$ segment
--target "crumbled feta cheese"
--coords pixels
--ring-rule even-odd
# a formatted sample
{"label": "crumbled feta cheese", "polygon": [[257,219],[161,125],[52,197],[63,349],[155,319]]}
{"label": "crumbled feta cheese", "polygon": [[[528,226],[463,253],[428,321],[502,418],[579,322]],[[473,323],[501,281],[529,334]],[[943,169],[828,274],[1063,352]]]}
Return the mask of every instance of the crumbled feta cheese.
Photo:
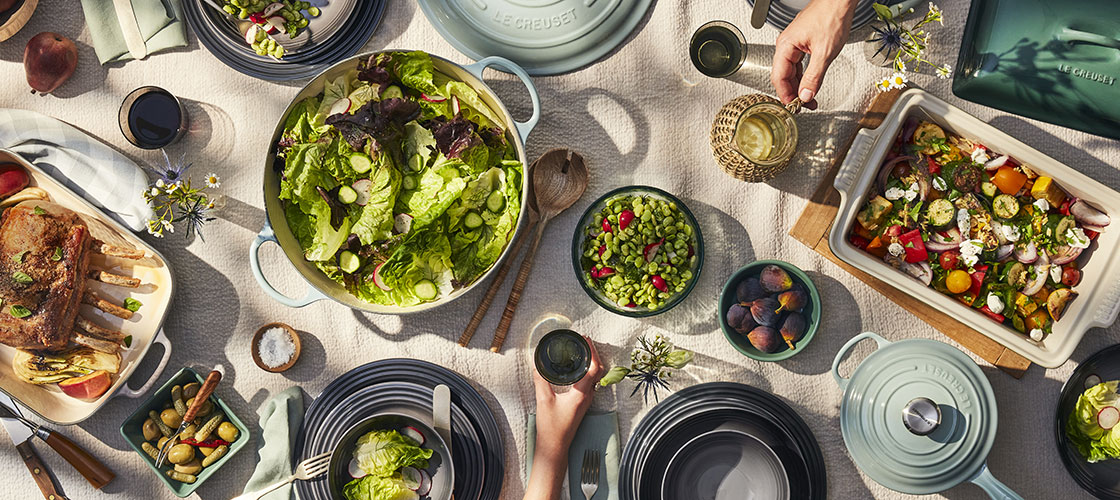
{"label": "crumbled feta cheese", "polygon": [[1017,242],[1021,237],[1021,233],[1018,227],[1013,225],[1007,224],[1000,224],[999,229],[1005,239],[1010,242]]}
{"label": "crumbled feta cheese", "polygon": [[900,244],[895,242],[888,245],[888,252],[892,255],[897,257],[902,255],[904,252],[904,247]]}
{"label": "crumbled feta cheese", "polygon": [[918,195],[919,187],[917,183],[912,183],[908,190],[904,193],[905,199],[909,202],[913,201]]}
{"label": "crumbled feta cheese", "polygon": [[990,292],[986,300],[986,304],[990,311],[996,314],[1000,314],[1004,311],[1005,306],[1003,302],[1000,297]]}
{"label": "crumbled feta cheese", "polygon": [[990,160],[989,156],[984,148],[978,146],[972,151],[971,156],[972,160],[976,163],[983,164]]}
{"label": "crumbled feta cheese", "polygon": [[978,262],[980,253],[982,252],[984,246],[982,240],[971,239],[963,242],[960,247],[961,256],[961,260],[966,266],[970,268]]}
{"label": "crumbled feta cheese", "polygon": [[1085,233],[1083,229],[1078,227],[1067,230],[1065,237],[1070,246],[1076,248],[1087,248],[1090,244],[1090,240]]}
{"label": "crumbled feta cheese", "polygon": [[1050,205],[1048,201],[1044,198],[1039,198],[1041,199],[1036,200],[1033,205],[1043,212],[1046,212],[1050,210]]}
{"label": "crumbled feta cheese", "polygon": [[905,191],[896,187],[892,187],[885,190],[884,197],[892,201],[897,200],[903,197],[906,193]]}
{"label": "crumbled feta cheese", "polygon": [[947,184],[945,180],[938,176],[934,176],[932,180],[932,187],[939,191],[943,191],[947,190]]}
{"label": "crumbled feta cheese", "polygon": [[1050,268],[1049,272],[1051,280],[1056,283],[1060,283],[1062,276],[1062,266],[1055,265]]}
{"label": "crumbled feta cheese", "polygon": [[970,231],[971,225],[970,215],[967,210],[959,210],[957,213],[957,226],[963,237],[968,237]]}
{"label": "crumbled feta cheese", "polygon": [[1030,338],[1035,341],[1038,342],[1042,340],[1044,336],[1044,332],[1040,329],[1036,328],[1030,331]]}

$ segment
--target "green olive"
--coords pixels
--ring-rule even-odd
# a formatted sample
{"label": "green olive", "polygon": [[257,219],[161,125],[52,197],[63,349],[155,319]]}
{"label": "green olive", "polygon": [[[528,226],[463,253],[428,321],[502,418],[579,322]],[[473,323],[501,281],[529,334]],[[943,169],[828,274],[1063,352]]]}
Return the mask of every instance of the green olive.
{"label": "green olive", "polygon": [[145,441],[150,441],[155,440],[162,436],[162,435],[154,421],[149,418],[144,421],[142,428],[142,431]]}
{"label": "green olive", "polygon": [[235,441],[239,435],[239,431],[236,426],[229,422],[222,422],[217,429],[218,436],[223,440],[231,443]]}
{"label": "green olive", "polygon": [[195,456],[194,447],[188,444],[181,443],[172,446],[167,455],[167,459],[172,463],[178,465],[189,463],[190,461],[194,460]]}
{"label": "green olive", "polygon": [[182,422],[182,418],[176,410],[170,408],[164,410],[160,415],[161,421],[170,428],[177,429]]}
{"label": "green olive", "polygon": [[166,437],[161,437],[158,441],[156,447],[161,450],[162,450],[165,444],[168,440],[170,438]]}
{"label": "green olive", "polygon": [[[213,403],[208,399],[201,404],[197,412],[196,417],[205,417],[209,415],[213,410]],[[193,403],[195,398],[193,397],[186,402],[186,406],[189,408]]]}
{"label": "green olive", "polygon": [[202,469],[202,462],[198,458],[194,458],[194,459],[184,464],[176,464],[174,468],[175,471],[186,474],[197,475]]}
{"label": "green olive", "polygon": [[182,395],[183,399],[188,400],[193,398],[197,395],[202,385],[196,382],[192,382],[184,385],[182,391]]}
{"label": "green olive", "polygon": [[189,424],[180,435],[180,439],[187,439],[193,436],[196,431],[197,433],[197,426],[194,424]]}

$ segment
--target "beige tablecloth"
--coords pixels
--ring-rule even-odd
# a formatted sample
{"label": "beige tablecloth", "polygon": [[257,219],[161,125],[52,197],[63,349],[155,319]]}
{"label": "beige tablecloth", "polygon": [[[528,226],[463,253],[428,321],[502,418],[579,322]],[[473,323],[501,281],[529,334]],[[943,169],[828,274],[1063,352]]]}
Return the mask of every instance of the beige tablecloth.
{"label": "beige tablecloth", "polygon": [[[218,172],[228,202],[221,219],[206,226],[206,242],[179,233],[154,243],[171,260],[179,290],[166,327],[175,349],[161,382],[182,366],[225,366],[226,376],[218,392],[243,419],[252,422],[255,411],[270,395],[296,384],[313,396],[338,375],[364,362],[391,357],[414,357],[442,364],[470,378],[488,401],[502,427],[507,466],[503,498],[521,498],[525,418],[533,403],[529,371],[522,350],[530,324],[547,312],[564,314],[599,343],[606,358],[623,361],[637,333],[660,332],[698,353],[696,362],[673,385],[722,380],[738,381],[769,390],[787,400],[809,423],[825,453],[831,499],[904,498],[862,476],[847,454],[837,425],[840,392],[826,371],[840,344],[863,329],[894,338],[948,339],[786,235],[817,181],[873,92],[872,82],[887,72],[867,63],[859,42],[848,45],[832,66],[820,98],[821,110],[800,115],[801,148],[790,170],[770,184],[748,185],[729,179],[712,161],[707,140],[710,121],[722,103],[745,92],[770,91],[768,68],[776,29],[746,30],[751,45],[747,66],[731,81],[700,78],[687,61],[687,38],[702,22],[722,18],[748,28],[748,4],[740,0],[703,1],[662,0],[628,44],[594,66],[567,75],[536,79],[544,108],[542,120],[527,143],[531,157],[560,145],[582,151],[593,173],[586,197],[550,225],[504,354],[498,356],[485,349],[499,313],[492,310],[469,351],[453,344],[482,295],[476,292],[431,314],[404,317],[365,315],[326,301],[295,311],[267,299],[249,274],[248,246],[263,224],[261,174],[272,129],[299,86],[263,82],[230,70],[202,48],[192,33],[189,47],[131,62],[99,66],[76,2],[43,2],[25,30],[0,45],[0,106],[28,108],[58,117],[110,142],[139,161],[156,161],[158,156],[129,146],[118,129],[116,114],[123,96],[140,85],[156,84],[187,100],[193,131],[172,153],[187,152],[195,177]],[[685,303],[665,314],[644,321],[621,318],[598,308],[580,291],[570,266],[570,241],[576,217],[592,199],[614,187],[634,183],[652,184],[682,196],[700,219],[708,247],[702,280]],[[783,258],[807,270],[824,295],[824,326],[804,353],[784,362],[763,364],[741,357],[722,337],[713,311],[721,284],[733,269],[758,258]],[[988,462],[994,474],[1027,498],[1085,498],[1061,466],[1053,441],[1054,408],[1060,386],[1079,360],[1116,340],[1117,329],[1090,331],[1070,362],[1055,370],[1032,369],[1019,381],[980,361],[997,394],[1000,430]],[[947,81],[916,75],[916,83],[1112,187],[1120,189],[1120,143],[999,112],[952,97]],[[119,397],[82,425],[60,429],[115,469],[119,478],[104,490],[117,499],[173,498],[120,437],[117,427],[138,403]],[[74,38],[80,49],[77,74],[52,96],[30,95],[20,63],[24,45],[33,34],[50,29]],[[414,47],[469,63],[436,33],[413,0],[393,0],[367,49]],[[249,337],[263,322],[284,321],[303,331],[303,358],[286,374],[268,374],[255,367],[249,353]],[[205,500],[227,499],[239,493],[256,461],[251,445],[196,493]],[[969,4],[965,0],[944,1],[945,27],[933,29],[934,60],[953,63]],[[3,498],[41,498],[12,446],[0,439]],[[600,393],[595,406],[620,409],[621,431],[626,437],[648,408],[624,390]],[[72,498],[103,498],[46,446],[35,444]],[[290,293],[302,293],[303,283],[274,246],[262,256],[269,277]],[[491,81],[518,117],[528,117],[530,103],[519,82],[507,75],[494,73]],[[979,488],[967,484],[944,493],[946,499],[982,498]],[[146,360],[139,372],[149,372],[155,361]]]}

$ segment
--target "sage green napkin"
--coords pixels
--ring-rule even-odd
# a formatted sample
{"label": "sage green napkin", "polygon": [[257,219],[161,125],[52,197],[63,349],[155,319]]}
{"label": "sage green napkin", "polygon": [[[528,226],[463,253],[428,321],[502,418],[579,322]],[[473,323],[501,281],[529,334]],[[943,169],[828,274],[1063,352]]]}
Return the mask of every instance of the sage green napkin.
{"label": "sage green napkin", "polygon": [[[299,387],[292,387],[279,393],[258,410],[259,422],[262,429],[261,445],[258,451],[259,458],[256,467],[243,492],[254,492],[287,478],[293,472],[292,461],[292,447],[302,423],[304,411],[302,393]],[[264,496],[261,500],[287,500],[291,498],[292,485],[286,485]]]}
{"label": "sage green napkin", "polygon": [[[131,2],[135,19],[125,21],[130,22],[138,29],[145,42],[148,54],[171,48],[187,45],[185,25],[182,14],[181,0],[124,0]],[[81,0],[83,10],[97,57],[102,64],[133,59],[128,49],[113,0]]]}
{"label": "sage green napkin", "polygon": [[[568,452],[569,499],[581,500],[583,496],[581,489],[580,472],[585,450],[594,449],[601,452],[599,487],[595,494],[588,500],[618,500],[619,463],[621,454],[617,413],[613,411],[604,413],[590,413],[585,416],[578,429]],[[530,414],[527,425],[527,440],[525,477],[527,482],[531,469],[535,446],[536,429],[535,414]]]}

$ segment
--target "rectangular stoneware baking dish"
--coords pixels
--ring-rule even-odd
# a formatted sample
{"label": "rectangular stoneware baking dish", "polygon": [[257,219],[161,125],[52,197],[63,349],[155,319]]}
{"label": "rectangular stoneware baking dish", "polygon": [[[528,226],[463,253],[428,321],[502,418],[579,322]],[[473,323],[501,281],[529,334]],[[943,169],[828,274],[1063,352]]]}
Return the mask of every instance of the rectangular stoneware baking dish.
{"label": "rectangular stoneware baking dish", "polygon": [[[0,344],[0,390],[43,419],[62,425],[76,424],[88,418],[116,395],[137,398],[144,394],[160,376],[170,356],[171,346],[162,330],[162,325],[169,308],[173,292],[173,278],[168,264],[162,255],[113,219],[43,171],[16,154],[0,148],[0,163],[13,162],[22,165],[31,175],[31,184],[48,192],[51,201],[78,213],[88,225],[92,236],[107,243],[145,250],[146,257],[136,261],[93,254],[90,266],[116,274],[139,278],[143,284],[136,290],[87,280],[88,286],[107,299],[119,304],[128,296],[143,303],[130,320],[124,320],[83,304],[79,313],[94,322],[132,336],[131,348],[121,350],[121,367],[108,391],[95,400],[80,400],[65,395],[55,384],[35,385],[20,381],[14,374],[12,362],[16,349]],[[164,352],[156,370],[139,390],[133,390],[125,383],[154,343],[162,343]]]}
{"label": "rectangular stoneware baking dish", "polygon": [[1116,320],[1120,304],[1120,230],[1113,228],[1102,233],[1078,260],[1084,279],[1075,289],[1079,294],[1070,304],[1061,319],[1054,324],[1052,333],[1039,342],[988,318],[978,311],[942,294],[852,245],[847,237],[858,212],[865,202],[885,157],[904,123],[910,117],[934,122],[948,131],[983,144],[994,152],[1008,155],[1040,174],[1052,177],[1067,193],[1087,201],[1114,218],[1120,216],[1120,194],[1070,167],[1046,155],[956,107],[919,89],[904,91],[878,128],[860,130],[836,177],[834,185],[841,195],[840,207],[829,235],[829,244],[835,255],[845,262],[927,303],[1047,369],[1057,367],[1066,361],[1089,329],[1107,327]]}

